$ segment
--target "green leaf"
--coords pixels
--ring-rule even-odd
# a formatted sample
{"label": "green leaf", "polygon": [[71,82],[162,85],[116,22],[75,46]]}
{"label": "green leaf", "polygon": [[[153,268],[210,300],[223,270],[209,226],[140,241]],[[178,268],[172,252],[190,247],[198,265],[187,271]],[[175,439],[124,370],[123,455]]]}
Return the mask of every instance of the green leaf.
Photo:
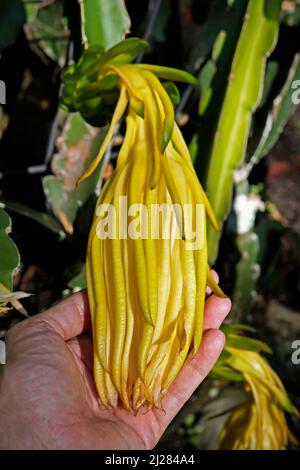
{"label": "green leaf", "polygon": [[242,0],[234,1],[229,9],[226,0],[215,0],[212,5],[206,22],[203,27],[203,34],[204,52],[207,56],[211,51],[216,60],[220,58],[221,49],[224,54],[223,48],[224,44],[223,41],[229,42],[233,41],[234,37],[232,34],[234,29],[239,27],[240,19],[239,21],[240,12],[245,10],[246,1]]}
{"label": "green leaf", "polygon": [[43,2],[38,2],[34,3],[30,2],[25,2],[25,6],[27,15],[27,27],[25,31],[29,40],[33,39],[37,40],[39,45],[50,58],[55,61],[58,61],[61,66],[63,66],[65,60],[68,38],[69,34],[63,17],[64,5],[63,0],[55,0],[57,1]]}
{"label": "green leaf", "polygon": [[300,53],[295,55],[295,56],[292,64],[288,72],[285,83],[280,91],[273,100],[269,106],[269,109],[264,123],[264,127],[260,137],[261,137],[250,159],[250,169],[259,162],[261,158],[268,154],[277,141],[287,122],[295,110],[297,105],[294,101],[293,96],[296,91],[293,87],[293,83],[300,79]]}
{"label": "green leaf", "polygon": [[208,60],[206,64],[205,64],[199,77],[200,85],[201,97],[199,103],[199,107],[198,111],[200,116],[203,116],[207,110],[210,102],[213,96],[213,89],[211,85],[213,78],[217,71],[217,67],[214,61]]}
{"label": "green leaf", "polygon": [[204,430],[203,426],[199,425],[194,426],[191,430],[191,435],[195,435],[194,436],[202,434]]}
{"label": "green leaf", "polygon": [[245,336],[242,336],[234,334],[231,334],[227,336],[226,343],[226,347],[232,347],[240,349],[252,351],[259,352],[263,351],[270,354],[272,353],[272,351],[269,346],[265,343],[259,340],[253,338],[249,338]]}
{"label": "green leaf", "polygon": [[14,43],[22,27],[26,20],[26,16],[24,6],[20,0],[1,0],[0,5],[0,49]]}
{"label": "green leaf", "polygon": [[234,324],[222,324],[221,329],[226,335],[232,333],[232,332],[243,331],[255,332],[256,330],[255,328],[249,325],[237,323],[232,323]]}
{"label": "green leaf", "polygon": [[239,382],[244,380],[242,374],[233,370],[232,368],[225,365],[222,365],[217,362],[210,374],[211,377],[215,379],[220,379]]}
{"label": "green leaf", "polygon": [[[244,159],[251,124],[252,114],[259,104],[262,97],[264,75],[266,60],[275,46],[278,34],[281,0],[253,0],[249,3],[244,23],[237,46],[229,78],[226,94],[219,119],[209,163],[206,184],[207,193],[218,222],[222,226],[224,220],[228,215],[231,205],[233,185],[233,172]],[[208,231],[209,263],[214,264],[218,251],[218,243],[220,235],[209,226]]]}
{"label": "green leaf", "polygon": [[76,182],[96,156],[100,145],[106,133],[106,128],[99,129],[93,128],[83,120],[79,113],[73,113],[68,116],[61,137],[61,147],[59,153],[55,155],[52,160],[52,170],[54,174],[44,177],[43,184],[45,194],[50,207],[68,234],[73,234],[73,226],[78,210],[94,192],[99,181],[99,177],[102,166],[100,165],[93,174],[77,187]]}
{"label": "green leaf", "polygon": [[192,140],[190,146],[191,157],[194,162],[195,168],[201,182],[204,184],[206,179],[213,144],[219,118],[225,94],[233,58],[247,6],[247,0],[242,0],[234,1],[229,9],[226,0],[216,0],[212,7],[207,21],[204,26],[203,33],[204,52],[208,55],[199,75],[201,87],[201,93],[199,107],[199,112],[201,116],[199,130]]}
{"label": "green leaf", "polygon": [[162,83],[162,84],[164,88],[165,89],[174,105],[178,105],[180,101],[180,93],[177,87],[173,82],[169,81]]}
{"label": "green leaf", "polygon": [[149,46],[148,42],[142,39],[134,37],[132,37],[121,41],[105,52],[100,60],[100,66],[107,62],[118,63],[126,63],[130,62],[146,49],[145,48]]}
{"label": "green leaf", "polygon": [[216,63],[218,60],[222,52],[226,38],[226,31],[222,30],[223,31],[220,31],[215,41],[212,52],[212,60]]}
{"label": "green leaf", "polygon": [[227,352],[224,348],[220,355],[218,359],[218,364],[220,365],[224,363],[230,356],[231,355],[228,351]]}
{"label": "green leaf", "polygon": [[272,87],[276,78],[276,76],[280,70],[280,66],[278,62],[270,59],[267,63],[266,65],[266,69],[264,85],[263,94],[259,107],[260,108],[264,106],[268,99],[272,90]]}
{"label": "green leaf", "polygon": [[77,64],[73,64],[69,66],[63,71],[61,76],[64,83],[62,95],[60,100],[63,107],[71,112],[77,111],[91,124],[98,127],[105,125],[111,118],[119,96],[118,83],[118,77],[113,74],[99,80],[99,74],[103,66],[108,63],[112,64],[129,63],[142,51],[147,47],[148,43],[138,38],[129,38],[118,43],[106,51],[100,46],[91,46],[83,52]]}
{"label": "green leaf", "polygon": [[77,271],[76,275],[74,275],[68,283],[68,287],[72,289],[73,292],[84,289],[87,285],[86,274],[86,270],[85,263],[84,263],[80,265],[78,265],[76,271]]}
{"label": "green leaf", "polygon": [[155,65],[149,64],[136,64],[135,66],[143,70],[147,70],[153,73],[158,77],[162,79],[188,83],[197,86],[199,85],[198,79],[189,73],[185,71],[174,68]]}
{"label": "green leaf", "polygon": [[185,426],[187,427],[191,427],[194,423],[196,419],[196,416],[193,414],[189,414],[185,417],[184,422]]}
{"label": "green leaf", "polygon": [[100,45],[106,49],[121,41],[129,30],[130,26],[130,20],[123,0],[83,0],[80,2],[81,8],[81,15],[83,38],[84,45]]}
{"label": "green leaf", "polygon": [[55,218],[48,214],[30,208],[20,203],[5,200],[0,198],[0,204],[4,207],[14,212],[29,218],[35,221],[48,229],[53,232],[58,234],[63,238],[65,234],[62,228],[61,224],[59,224]]}
{"label": "green leaf", "polygon": [[118,80],[116,75],[109,75],[103,79],[96,82],[89,83],[83,87],[77,86],[75,92],[75,99],[89,99],[94,98],[102,92],[110,90],[116,87]]}
{"label": "green leaf", "polygon": [[215,75],[217,70],[217,66],[215,62],[212,60],[208,60],[204,66],[201,73],[199,77],[200,89],[201,93],[204,94],[211,85],[212,80]]}
{"label": "green leaf", "polygon": [[13,276],[20,263],[20,256],[17,248],[15,244],[8,234],[11,232],[11,220],[8,214],[0,206],[0,284],[3,284],[10,292],[13,287]]}
{"label": "green leaf", "polygon": [[91,81],[91,79],[98,79],[99,69],[109,62],[114,64],[127,63],[131,62],[149,45],[147,41],[134,37],[130,37],[119,42],[105,52],[97,54],[95,53],[92,54],[90,51],[95,49],[96,46],[92,46],[85,50],[79,60],[78,64],[75,68],[75,78],[82,77]]}

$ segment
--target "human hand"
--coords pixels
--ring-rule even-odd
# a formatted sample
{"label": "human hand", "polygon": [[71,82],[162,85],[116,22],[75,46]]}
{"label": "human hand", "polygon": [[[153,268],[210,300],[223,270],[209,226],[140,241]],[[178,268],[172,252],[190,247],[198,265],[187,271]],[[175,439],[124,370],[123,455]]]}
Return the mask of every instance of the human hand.
{"label": "human hand", "polygon": [[100,406],[93,378],[93,351],[89,310],[86,290],[73,295],[45,312],[30,318],[13,327],[8,333],[6,342],[7,362],[2,368],[0,379],[0,413],[1,417],[0,438],[0,449],[151,449],[156,445],[168,425],[213,367],[224,346],[224,335],[218,328],[230,310],[230,300],[211,295],[206,302],[205,313],[205,331],[199,352],[186,363],[179,375],[170,387],[163,401],[164,411],[155,409],[146,413],[139,412],[136,417],[124,409],[107,410]]}

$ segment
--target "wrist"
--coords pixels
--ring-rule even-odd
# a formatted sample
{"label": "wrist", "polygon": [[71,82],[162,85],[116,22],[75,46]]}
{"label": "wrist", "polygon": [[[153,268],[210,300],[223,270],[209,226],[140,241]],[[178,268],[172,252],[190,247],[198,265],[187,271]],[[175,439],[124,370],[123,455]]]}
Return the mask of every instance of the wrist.
{"label": "wrist", "polygon": [[33,448],[34,442],[33,444],[32,433],[30,427],[30,423],[24,419],[22,411],[22,401],[15,396],[15,391],[10,389],[9,383],[5,379],[5,366],[1,366],[0,371],[0,414],[1,418],[0,435],[0,450],[6,450],[29,449]]}

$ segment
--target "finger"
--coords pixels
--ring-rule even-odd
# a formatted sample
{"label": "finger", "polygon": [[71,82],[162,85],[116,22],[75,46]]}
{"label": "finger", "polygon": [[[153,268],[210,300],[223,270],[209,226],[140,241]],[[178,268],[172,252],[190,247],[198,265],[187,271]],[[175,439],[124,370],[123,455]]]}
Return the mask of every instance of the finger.
{"label": "finger", "polygon": [[26,321],[38,324],[42,322],[47,324],[49,328],[57,333],[66,341],[79,335],[83,332],[90,328],[91,324],[89,307],[86,289],[82,291],[74,294],[50,308],[46,311],[33,317]]}
{"label": "finger", "polygon": [[204,330],[213,329],[218,329],[221,325],[224,320],[230,312],[231,308],[231,302],[229,298],[222,298],[215,296],[217,295],[212,295],[207,299],[205,303],[204,324]]}
{"label": "finger", "polygon": [[[211,270],[211,273],[213,277],[217,284],[219,283],[219,277],[216,271],[215,270]],[[205,292],[207,297],[209,295],[213,292],[212,291],[207,285],[206,290]]]}
{"label": "finger", "polygon": [[84,290],[71,296],[39,315],[39,319],[47,322],[49,326],[59,334],[65,341],[77,336],[91,327],[91,323],[89,306],[88,302],[87,291]]}
{"label": "finger", "polygon": [[163,401],[163,407],[166,412],[158,411],[155,412],[159,420],[161,426],[165,429],[180,410],[196,389],[210,372],[218,358],[225,344],[225,336],[222,331],[212,329],[205,332],[203,338],[199,352],[189,361],[188,361],[176,379],[170,387]]}

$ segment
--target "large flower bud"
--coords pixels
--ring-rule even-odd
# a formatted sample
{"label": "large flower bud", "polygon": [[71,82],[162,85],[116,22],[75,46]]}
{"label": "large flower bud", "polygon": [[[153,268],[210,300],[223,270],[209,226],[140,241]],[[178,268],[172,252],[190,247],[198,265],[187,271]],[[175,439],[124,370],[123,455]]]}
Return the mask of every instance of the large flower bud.
{"label": "large flower bud", "polygon": [[[120,150],[116,169],[102,190],[97,205],[87,249],[87,269],[88,291],[93,326],[94,348],[94,372],[96,384],[102,403],[107,406],[117,406],[120,400],[127,409],[137,411],[141,406],[160,407],[162,397],[180,370],[189,352],[197,352],[202,339],[203,317],[206,285],[209,284],[218,295],[224,295],[212,279],[207,263],[206,222],[207,215],[216,228],[216,220],[195,173],[186,145],[174,119],[173,105],[166,91],[149,66],[107,63],[103,69],[101,80],[110,75],[117,76],[120,93],[111,124],[98,156],[84,177],[92,171],[101,159],[112,136],[114,127],[126,110],[126,133]],[[168,73],[164,70],[164,77],[169,79]],[[169,72],[174,79],[174,72]]]}

